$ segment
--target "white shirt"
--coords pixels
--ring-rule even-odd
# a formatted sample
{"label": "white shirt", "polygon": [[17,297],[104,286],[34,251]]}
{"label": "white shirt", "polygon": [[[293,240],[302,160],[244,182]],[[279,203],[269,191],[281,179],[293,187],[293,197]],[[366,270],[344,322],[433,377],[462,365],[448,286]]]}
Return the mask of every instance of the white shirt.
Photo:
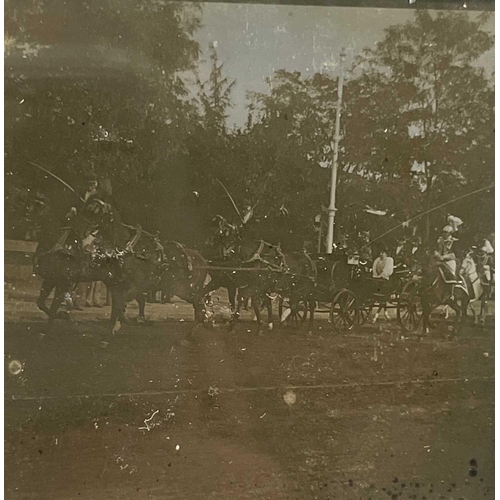
{"label": "white shirt", "polygon": [[394,262],[393,258],[389,257],[384,258],[379,257],[373,262],[372,273],[373,278],[382,278],[388,280],[394,271]]}

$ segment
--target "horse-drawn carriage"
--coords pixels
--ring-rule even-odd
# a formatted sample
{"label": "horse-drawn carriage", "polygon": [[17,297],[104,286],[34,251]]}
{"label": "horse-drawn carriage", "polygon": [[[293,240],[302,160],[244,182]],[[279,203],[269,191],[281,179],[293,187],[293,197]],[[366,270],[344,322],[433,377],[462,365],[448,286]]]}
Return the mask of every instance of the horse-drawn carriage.
{"label": "horse-drawn carriage", "polygon": [[356,324],[360,325],[366,322],[374,308],[378,308],[377,317],[381,310],[395,310],[399,324],[406,331],[414,331],[418,326],[422,316],[418,291],[419,278],[406,266],[398,267],[388,280],[371,278],[371,268],[356,255],[349,255],[345,252],[341,251],[330,254],[319,254],[312,256],[318,271],[317,288],[318,312],[328,312],[330,322],[334,331],[344,333],[352,329]]}

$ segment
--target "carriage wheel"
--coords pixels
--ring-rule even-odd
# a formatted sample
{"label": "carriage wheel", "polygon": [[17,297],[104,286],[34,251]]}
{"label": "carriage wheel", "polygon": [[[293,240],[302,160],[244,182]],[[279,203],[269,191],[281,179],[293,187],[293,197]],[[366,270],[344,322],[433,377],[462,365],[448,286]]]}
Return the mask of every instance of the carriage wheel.
{"label": "carriage wheel", "polygon": [[341,290],[335,297],[332,302],[330,312],[330,321],[334,330],[340,333],[345,333],[351,330],[356,322],[358,315],[358,309],[356,297],[350,290]]}
{"label": "carriage wheel", "polygon": [[418,292],[419,284],[415,282],[410,282],[405,285],[399,297],[397,308],[397,316],[399,324],[406,332],[412,332],[417,329],[422,319],[422,310],[420,297]]}

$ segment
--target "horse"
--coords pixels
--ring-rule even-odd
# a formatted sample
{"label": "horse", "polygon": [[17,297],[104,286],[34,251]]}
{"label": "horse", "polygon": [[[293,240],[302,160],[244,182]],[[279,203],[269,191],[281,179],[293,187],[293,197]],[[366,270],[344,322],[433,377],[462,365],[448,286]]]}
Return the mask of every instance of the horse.
{"label": "horse", "polygon": [[[233,314],[233,324],[238,321],[242,304],[246,299],[251,298],[253,309],[260,329],[262,324],[261,305],[265,306],[267,310],[268,322],[268,329],[273,329],[274,321],[270,294],[274,292],[279,275],[284,269],[284,255],[279,246],[264,241],[245,238],[239,238],[232,242],[230,247],[232,250],[229,257],[220,261],[211,261],[211,265],[219,269],[209,271],[211,280],[205,288],[205,294],[222,287],[227,289],[230,303]],[[229,267],[228,272],[220,268]],[[241,268],[244,270],[237,270],[233,268]]]}
{"label": "horse", "polygon": [[[94,238],[93,234],[96,229],[95,225],[85,217],[77,216],[69,218],[69,227],[59,228],[56,220],[50,212],[46,218],[40,232],[39,240],[33,261],[33,267],[35,274],[42,278],[42,283],[39,296],[36,302],[39,309],[46,313],[48,317],[48,331],[50,331],[57,316],[58,311],[64,298],[69,297],[76,284],[81,281],[97,281],[106,279],[107,274],[101,270],[91,265],[90,253],[85,250]],[[47,307],[46,302],[50,294],[55,288],[52,306]],[[71,298],[66,300],[70,310],[72,306]]]}
{"label": "horse", "polygon": [[161,276],[159,288],[165,296],[170,297],[175,295],[181,299],[192,304],[194,309],[195,321],[199,323],[203,323],[205,319],[204,287],[207,276],[207,262],[199,252],[174,241],[169,241],[162,244],[163,250],[163,259]]}
{"label": "horse", "polygon": [[419,291],[422,307],[423,329],[425,333],[429,333],[430,328],[434,327],[430,320],[431,313],[437,307],[441,305],[449,305],[456,313],[456,321],[459,329],[464,324],[467,317],[467,311],[470,301],[470,299],[465,281],[456,278],[452,278],[450,273],[446,273],[442,266],[446,265],[437,260],[433,255],[428,254],[423,269],[423,275]]}
{"label": "horse", "polygon": [[[140,316],[144,317],[145,293],[160,286],[164,289],[169,279],[165,278],[172,266],[166,265],[162,248],[155,237],[142,238],[144,231],[139,227],[135,228],[122,223],[119,213],[115,208],[95,197],[85,204],[81,211],[72,217],[69,228],[55,242],[39,244],[35,258],[35,271],[44,279],[37,305],[49,315],[49,330],[52,325],[63,298],[78,282],[103,281],[111,292],[112,299],[111,322],[111,333],[116,333],[119,328],[119,323],[128,323],[124,313],[127,302],[136,299],[139,304]],[[191,281],[192,273],[182,277],[177,274],[176,291],[183,297],[192,297],[193,293],[181,292],[181,288],[194,290],[200,288],[198,282]],[[45,302],[53,287],[57,288],[50,310],[45,306]],[[89,238],[94,240],[93,251],[83,252],[84,241]],[[196,317],[201,320],[199,304],[202,300],[198,300],[195,307]],[[204,264],[203,258],[192,255]]]}
{"label": "horse", "polygon": [[[158,234],[154,235],[143,230],[139,226],[135,228],[121,223],[120,219],[113,218],[112,222],[104,220],[99,226],[105,242],[111,241],[120,246],[125,247],[125,251],[114,250],[121,254],[121,273],[109,285],[112,297],[112,311],[111,316],[112,330],[115,334],[119,328],[117,324],[118,320],[126,322],[126,317],[122,314],[128,302],[135,299],[139,306],[138,321],[145,321],[145,309],[147,293],[161,290],[165,295],[170,297],[174,295],[192,304],[195,312],[195,321],[203,323],[205,315],[203,296],[202,292],[207,273],[206,269],[207,264],[200,253],[177,242],[161,242]],[[131,235],[130,230],[136,233]]]}
{"label": "horse", "polygon": [[[309,328],[313,328],[314,318],[314,314],[316,307],[316,286],[318,275],[316,264],[305,250],[301,252],[283,252],[283,263],[285,268],[276,285],[276,290],[280,295],[280,300],[279,307],[281,324],[285,323],[288,315],[294,320],[297,326],[299,325],[300,310],[303,306],[303,314],[300,323],[304,323],[307,318],[307,314],[309,311]],[[288,303],[289,307],[283,312],[284,297],[288,298]]]}
{"label": "horse", "polygon": [[474,261],[472,252],[468,252],[462,261],[459,274],[465,277],[469,282],[472,289],[471,298],[469,305],[473,315],[475,324],[478,324],[478,319],[472,303],[479,302],[480,304],[479,324],[484,325],[487,312],[489,294],[488,285],[483,283],[477,271],[475,261]]}

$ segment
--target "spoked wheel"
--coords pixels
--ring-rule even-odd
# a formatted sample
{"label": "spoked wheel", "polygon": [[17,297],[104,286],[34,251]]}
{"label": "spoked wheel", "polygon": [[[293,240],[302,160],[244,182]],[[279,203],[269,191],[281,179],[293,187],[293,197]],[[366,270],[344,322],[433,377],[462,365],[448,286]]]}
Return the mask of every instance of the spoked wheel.
{"label": "spoked wheel", "polygon": [[296,309],[291,308],[290,304],[280,298],[280,302],[278,308],[279,317],[281,323],[285,323],[286,321],[290,321],[291,323],[298,327],[304,322],[307,312],[307,308],[305,303],[301,301],[298,305]]}
{"label": "spoked wheel", "polygon": [[397,308],[397,315],[398,321],[403,330],[407,332],[414,332],[418,327],[422,319],[422,310],[420,297],[418,292],[419,284],[415,282],[410,282],[405,285],[399,297]]}
{"label": "spoked wheel", "polygon": [[356,297],[350,290],[341,290],[335,297],[332,302],[330,312],[330,321],[334,330],[340,333],[345,333],[351,330],[356,323],[359,313]]}

